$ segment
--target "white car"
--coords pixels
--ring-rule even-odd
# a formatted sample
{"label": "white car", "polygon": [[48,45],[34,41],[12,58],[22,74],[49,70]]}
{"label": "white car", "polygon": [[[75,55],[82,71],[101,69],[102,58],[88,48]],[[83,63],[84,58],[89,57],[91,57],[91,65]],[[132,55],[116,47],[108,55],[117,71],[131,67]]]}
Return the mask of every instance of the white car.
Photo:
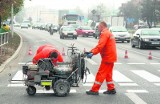
{"label": "white car", "polygon": [[62,26],[60,29],[59,33],[60,35],[60,39],[69,38],[70,37],[74,39],[77,39],[77,33],[75,29],[76,28],[74,28],[70,26]]}
{"label": "white car", "polygon": [[28,23],[21,23],[21,28],[27,28],[28,29],[29,28]]}
{"label": "white car", "polygon": [[129,44],[131,36],[130,35],[125,27],[119,26],[112,26],[109,28],[110,32],[114,35],[116,41],[123,41],[121,42],[127,41]]}

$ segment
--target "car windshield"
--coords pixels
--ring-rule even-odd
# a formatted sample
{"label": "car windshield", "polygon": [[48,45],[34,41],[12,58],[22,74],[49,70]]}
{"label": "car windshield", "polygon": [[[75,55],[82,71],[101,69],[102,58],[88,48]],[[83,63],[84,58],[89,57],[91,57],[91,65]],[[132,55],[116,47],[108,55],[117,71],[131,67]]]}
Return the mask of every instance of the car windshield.
{"label": "car windshield", "polygon": [[87,26],[83,26],[82,28],[81,26],[81,29],[86,30],[92,30],[92,28]]}
{"label": "car windshield", "polygon": [[113,27],[111,28],[112,32],[127,32],[127,29],[123,27]]}
{"label": "car windshield", "polygon": [[67,27],[62,29],[64,30],[62,31],[72,31],[76,30],[72,27]]}
{"label": "car windshield", "polygon": [[160,31],[156,30],[142,30],[141,34],[145,36],[160,36]]}

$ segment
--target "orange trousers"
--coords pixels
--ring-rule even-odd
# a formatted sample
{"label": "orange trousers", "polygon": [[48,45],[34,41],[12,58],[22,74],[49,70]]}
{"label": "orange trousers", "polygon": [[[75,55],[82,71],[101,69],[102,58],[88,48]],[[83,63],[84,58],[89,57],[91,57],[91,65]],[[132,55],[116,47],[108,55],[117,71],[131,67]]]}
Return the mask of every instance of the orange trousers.
{"label": "orange trousers", "polygon": [[102,62],[96,75],[95,81],[93,85],[91,90],[95,92],[98,92],[104,80],[106,80],[106,82],[108,90],[111,90],[115,88],[112,78],[113,69],[114,65],[114,63],[104,63]]}

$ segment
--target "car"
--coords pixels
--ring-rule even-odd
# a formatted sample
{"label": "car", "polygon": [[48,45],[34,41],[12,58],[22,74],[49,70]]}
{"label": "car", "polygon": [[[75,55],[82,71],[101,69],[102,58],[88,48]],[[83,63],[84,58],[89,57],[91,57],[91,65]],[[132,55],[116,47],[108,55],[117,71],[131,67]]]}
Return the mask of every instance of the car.
{"label": "car", "polygon": [[126,28],[122,26],[111,26],[109,29],[109,30],[114,36],[116,41],[121,41],[122,42],[127,41],[129,44],[131,36],[130,35]]}
{"label": "car", "polygon": [[60,35],[60,39],[68,38],[72,37],[70,38],[77,39],[77,33],[73,27],[71,26],[62,26],[60,29],[59,33]]}
{"label": "car", "polygon": [[76,28],[77,35],[80,35],[84,37],[93,36],[95,35],[95,29],[94,31],[91,27],[87,26],[80,26],[77,30]]}
{"label": "car", "polygon": [[28,30],[29,26],[28,23],[21,23],[21,30],[23,28],[27,28]]}
{"label": "car", "polygon": [[139,29],[134,33],[132,38],[131,39],[131,47],[135,48],[133,47],[138,46],[138,48],[143,49],[143,48],[154,47],[155,48],[156,47],[160,47],[160,30],[158,29],[154,29],[150,28],[146,29],[145,28],[143,29]]}
{"label": "car", "polygon": [[14,23],[13,26],[16,27],[20,27],[22,26],[18,23]]}

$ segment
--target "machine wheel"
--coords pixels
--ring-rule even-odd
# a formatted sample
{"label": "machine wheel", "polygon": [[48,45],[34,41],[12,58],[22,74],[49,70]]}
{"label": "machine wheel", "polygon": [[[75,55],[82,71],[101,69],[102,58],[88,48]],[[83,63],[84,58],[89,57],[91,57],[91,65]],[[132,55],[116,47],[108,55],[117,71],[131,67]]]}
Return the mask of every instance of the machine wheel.
{"label": "machine wheel", "polygon": [[70,90],[70,86],[69,82],[63,79],[59,79],[61,80],[56,81],[53,86],[54,93],[58,96],[61,97],[67,96],[69,94]]}
{"label": "machine wheel", "polygon": [[33,86],[28,86],[28,88],[26,90],[28,94],[28,95],[32,96],[35,95],[36,91],[36,88]]}

